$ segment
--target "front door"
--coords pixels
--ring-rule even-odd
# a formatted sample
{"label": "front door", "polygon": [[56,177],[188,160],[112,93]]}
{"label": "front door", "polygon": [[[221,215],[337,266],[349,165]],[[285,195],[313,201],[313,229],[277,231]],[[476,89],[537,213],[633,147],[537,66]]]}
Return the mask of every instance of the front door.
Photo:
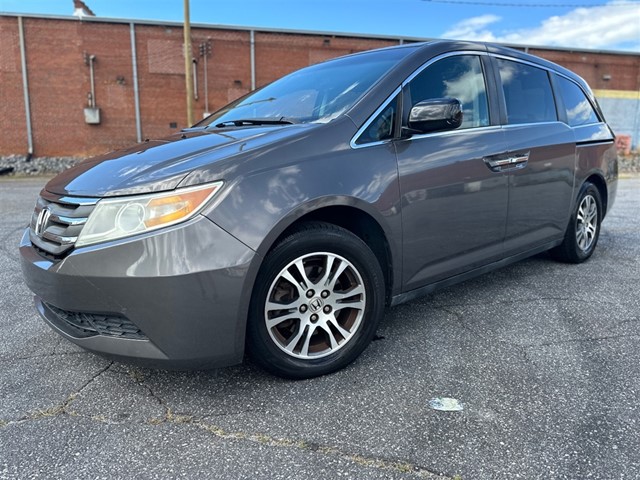
{"label": "front door", "polygon": [[402,205],[404,274],[404,291],[410,290],[484,265],[501,257],[508,201],[508,177],[502,172],[490,168],[488,160],[506,152],[504,133],[499,125],[491,125],[482,61],[479,55],[466,54],[445,57],[429,65],[405,86],[405,119],[408,110],[419,101],[434,98],[457,98],[463,105],[463,124],[456,130],[414,136],[396,142]]}

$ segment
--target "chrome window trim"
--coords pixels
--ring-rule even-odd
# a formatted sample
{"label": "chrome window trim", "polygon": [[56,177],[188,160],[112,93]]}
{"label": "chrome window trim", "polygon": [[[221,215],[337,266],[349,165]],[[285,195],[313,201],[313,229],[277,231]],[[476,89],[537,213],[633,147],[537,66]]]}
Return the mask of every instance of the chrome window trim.
{"label": "chrome window trim", "polygon": [[522,127],[529,127],[541,125],[547,125],[560,124],[568,128],[574,128],[563,122],[560,120],[553,120],[555,121],[533,122],[522,123],[512,124],[504,124],[500,126],[505,130]]}
{"label": "chrome window trim", "polygon": [[[489,52],[484,51],[462,50],[463,51],[448,52],[434,57],[421,66],[417,69],[408,77],[404,81],[401,85],[402,89],[403,88],[425,69],[432,65],[434,63],[442,59],[454,56],[468,55],[485,56],[490,56]],[[485,81],[486,84],[486,78]]]}
{"label": "chrome window trim", "polygon": [[550,72],[562,77],[570,81],[575,84],[586,94],[581,86],[572,78],[565,74],[554,69],[550,67],[525,60],[514,57],[512,57],[502,54],[497,54],[491,53],[490,56],[497,58],[520,63],[524,64]]}
{"label": "chrome window trim", "polygon": [[[350,142],[351,149],[357,149],[385,144],[397,140],[403,140],[398,138],[394,138],[357,145],[356,141],[374,120],[402,90],[402,89],[424,70],[436,62],[442,59],[451,57],[464,55],[487,56],[523,64],[555,74],[570,81],[579,87],[591,104],[591,99],[589,94],[585,92],[581,85],[570,77],[550,67],[508,55],[484,51],[470,50],[462,50],[458,51],[444,53],[430,59],[419,67],[403,81],[383,103],[367,120],[358,130],[352,138]],[[462,132],[484,130],[501,129],[507,129],[517,127],[539,125],[546,125],[560,123],[570,128],[574,128],[558,119],[554,121],[491,125],[479,127],[473,127],[448,131],[438,132],[417,135],[413,135],[408,139],[419,139],[434,136],[444,136]],[[604,123],[600,118],[598,123],[587,125],[598,125]],[[592,107],[598,116],[597,110],[592,103]],[[553,87],[550,81],[550,85],[553,92]]]}
{"label": "chrome window trim", "polygon": [[525,60],[513,57],[508,56],[503,54],[490,54],[490,56],[501,59],[515,62],[524,64],[550,72],[566,79],[570,81],[580,88],[583,92],[588,98],[587,92],[584,92],[584,89],[573,79],[565,74],[547,66],[538,64]]}
{"label": "chrome window trim", "polygon": [[[593,104],[591,98],[594,97],[593,92],[588,92],[577,82],[572,78],[565,74],[554,69],[553,68],[516,58],[507,56],[503,54],[490,54],[492,57],[506,60],[520,63],[544,70],[563,78],[571,82],[579,88],[588,100],[599,121],[595,123],[586,125],[593,125],[605,123],[600,117],[598,111]],[[572,128],[577,128],[571,126],[567,123],[565,124]],[[551,84],[553,93],[555,94],[555,92]],[[549,122],[539,122],[542,123],[551,123]],[[524,125],[522,124],[512,124],[515,125]],[[554,98],[554,103],[557,103]],[[529,123],[525,125],[532,125]]]}
{"label": "chrome window trim", "polygon": [[550,72],[558,73],[557,71],[550,68],[549,67],[525,60],[514,57],[512,57],[502,54],[491,54],[494,58],[506,60],[524,64]]}
{"label": "chrome window trim", "polygon": [[[419,67],[409,76],[403,82],[367,120],[351,139],[350,144],[351,148],[355,149],[384,144],[399,139],[395,138],[385,140],[357,145],[356,142],[359,137],[396,95],[400,93],[405,86],[425,69],[434,63],[442,59],[454,56],[468,55],[485,56],[489,55],[487,51],[465,50],[450,52],[444,53],[430,59]],[[427,135],[439,134],[443,132],[435,132],[429,134],[415,135],[410,138],[421,138]],[[472,127],[466,130],[483,128],[487,127]],[[457,132],[463,130],[453,130]]]}
{"label": "chrome window trim", "polygon": [[[485,51],[465,50],[461,50],[462,51],[449,52],[439,55],[431,59],[413,72],[402,84],[402,88],[403,88],[427,68],[438,61],[449,57],[466,55],[483,56],[490,56],[490,53]],[[444,131],[413,135],[407,139],[418,140],[423,138],[446,136],[465,132],[488,131],[500,128],[500,125],[488,125],[484,126],[464,128]],[[488,98],[489,92],[487,86],[487,79],[483,68],[483,76],[487,97],[487,105],[489,108]]]}
{"label": "chrome window trim", "polygon": [[399,139],[400,141],[407,140],[419,140],[424,138],[433,137],[441,137],[448,136],[456,134],[468,134],[478,132],[483,132],[495,130],[500,130],[502,126],[500,125],[489,125],[487,126],[477,127],[473,127],[461,129],[448,130],[423,134],[412,135],[412,136],[405,139]]}
{"label": "chrome window trim", "polygon": [[559,72],[548,67],[524,60],[511,57],[501,54],[493,54],[493,58],[519,63],[542,70],[546,72],[554,106],[556,119],[555,121],[534,122],[518,123],[512,124],[508,123],[508,112],[506,104],[506,99],[504,95],[504,84],[502,83],[502,79],[499,68],[497,68],[497,77],[500,81],[498,90],[501,92],[504,99],[504,104],[505,112],[507,115],[505,126],[516,126],[542,124],[561,123],[566,124],[560,120],[560,116],[558,110],[557,92],[555,91],[552,79],[549,75],[553,73],[556,74]]}

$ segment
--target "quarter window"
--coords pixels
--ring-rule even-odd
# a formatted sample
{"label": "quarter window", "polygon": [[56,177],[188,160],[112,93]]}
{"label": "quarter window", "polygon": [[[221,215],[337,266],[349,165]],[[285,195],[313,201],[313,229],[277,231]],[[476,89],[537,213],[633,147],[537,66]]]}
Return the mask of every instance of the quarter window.
{"label": "quarter window", "polygon": [[356,142],[357,144],[361,144],[387,140],[393,138],[395,126],[397,99],[397,97],[389,103],[389,105],[382,110],[369,125],[360,136]]}
{"label": "quarter window", "polygon": [[565,78],[557,76],[558,83],[566,111],[567,121],[570,126],[578,126],[598,123],[599,119],[591,104],[580,87],[571,81]]}
{"label": "quarter window", "polygon": [[545,70],[517,62],[501,59],[497,60],[506,106],[507,124],[550,122],[557,120],[557,116],[554,99],[548,75]]}
{"label": "quarter window", "polygon": [[480,58],[474,55],[459,55],[445,58],[436,62],[428,67],[415,77],[409,84],[412,106],[421,101],[438,98],[457,98],[462,105],[463,113],[463,120],[460,128],[480,127],[489,125],[488,105],[484,78]]}

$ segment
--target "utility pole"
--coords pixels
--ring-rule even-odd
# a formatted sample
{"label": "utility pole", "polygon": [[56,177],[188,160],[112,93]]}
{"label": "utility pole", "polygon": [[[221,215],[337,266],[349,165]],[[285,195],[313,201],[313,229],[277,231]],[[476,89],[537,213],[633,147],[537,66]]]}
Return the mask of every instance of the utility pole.
{"label": "utility pole", "polygon": [[211,39],[207,38],[206,42],[200,43],[199,48],[200,55],[204,61],[204,81],[205,103],[205,115],[209,114],[208,82],[208,64],[207,60],[211,53]]}
{"label": "utility pole", "polygon": [[185,72],[187,111],[187,126],[190,127],[194,124],[193,117],[193,92],[192,61],[192,50],[190,24],[189,0],[184,0],[184,50]]}

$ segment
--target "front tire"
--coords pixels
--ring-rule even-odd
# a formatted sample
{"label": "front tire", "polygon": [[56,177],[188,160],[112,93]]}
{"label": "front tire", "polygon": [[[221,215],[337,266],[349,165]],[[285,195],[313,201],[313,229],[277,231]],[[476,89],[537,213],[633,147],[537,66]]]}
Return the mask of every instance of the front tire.
{"label": "front tire", "polygon": [[288,378],[309,378],[330,373],[343,368],[357,358],[370,342],[384,313],[384,278],[378,259],[361,239],[343,228],[322,222],[314,222],[302,225],[285,238],[268,254],[258,275],[250,307],[247,336],[248,352],[259,365],[273,374]]}
{"label": "front tire", "polygon": [[562,244],[551,250],[551,254],[558,260],[569,263],[581,263],[587,260],[593,253],[598,241],[603,214],[602,202],[599,190],[591,182],[586,182],[581,189]]}

